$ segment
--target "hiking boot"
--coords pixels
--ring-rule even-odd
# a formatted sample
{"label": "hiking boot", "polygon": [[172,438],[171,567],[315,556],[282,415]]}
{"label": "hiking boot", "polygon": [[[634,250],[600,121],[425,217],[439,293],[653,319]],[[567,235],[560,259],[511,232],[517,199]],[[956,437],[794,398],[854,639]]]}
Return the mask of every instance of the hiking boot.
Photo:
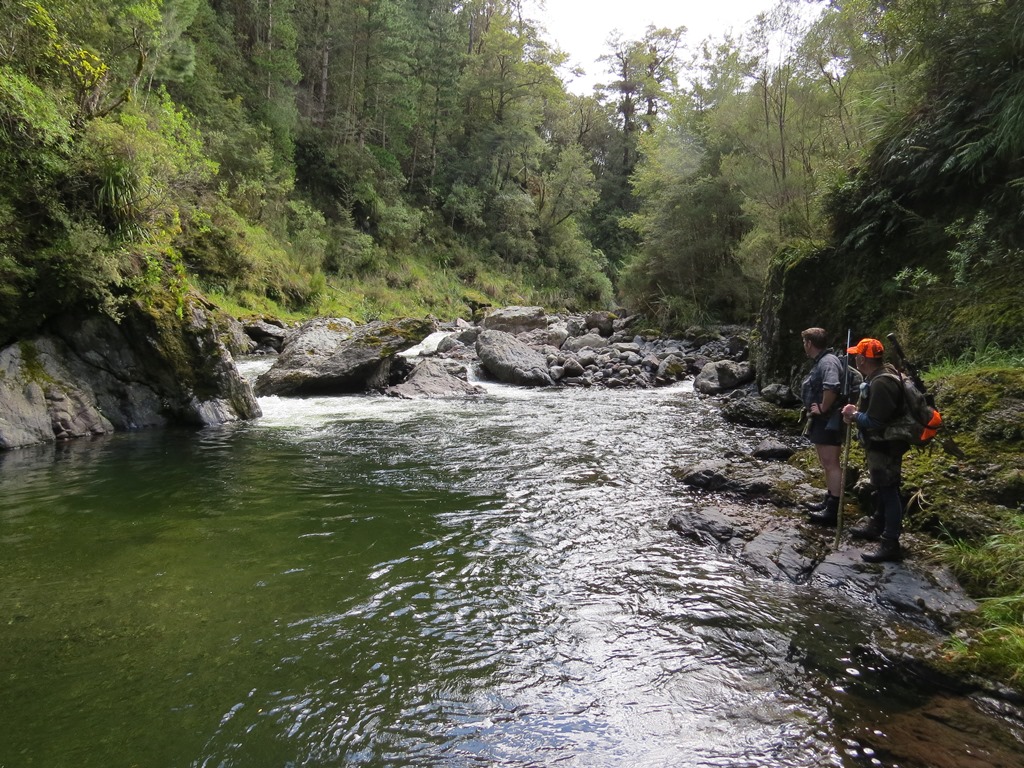
{"label": "hiking boot", "polygon": [[889,562],[894,562],[902,559],[902,551],[898,539],[890,539],[882,537],[879,544],[874,550],[862,552],[861,556],[862,560],[872,563]]}
{"label": "hiking boot", "polygon": [[826,500],[826,504],[821,512],[812,512],[809,516],[809,521],[814,524],[831,527],[835,527],[838,519],[839,497],[829,495]]}
{"label": "hiking boot", "polygon": [[831,495],[827,491],[822,500],[818,502],[809,502],[803,504],[804,508],[810,512],[821,512],[825,510]]}
{"label": "hiking boot", "polygon": [[863,539],[871,541],[875,541],[879,539],[884,530],[884,521],[876,517],[865,517],[854,526],[849,529],[850,535],[854,538]]}

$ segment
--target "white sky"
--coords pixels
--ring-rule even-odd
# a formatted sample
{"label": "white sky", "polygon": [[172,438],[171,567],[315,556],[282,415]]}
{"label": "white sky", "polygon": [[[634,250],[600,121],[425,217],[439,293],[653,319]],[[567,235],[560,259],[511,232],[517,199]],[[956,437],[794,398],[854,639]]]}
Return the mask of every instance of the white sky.
{"label": "white sky", "polygon": [[776,4],[776,0],[527,0],[533,9],[531,14],[547,31],[545,39],[556,44],[569,55],[571,65],[581,65],[587,72],[586,77],[568,84],[569,89],[580,94],[590,94],[594,83],[607,79],[603,65],[596,62],[597,57],[607,52],[606,41],[615,30],[621,32],[625,40],[639,40],[648,26],[671,28],[685,25],[684,45],[694,47],[707,36],[720,37],[730,29],[737,34],[744,32],[749,22],[759,13],[768,10]]}

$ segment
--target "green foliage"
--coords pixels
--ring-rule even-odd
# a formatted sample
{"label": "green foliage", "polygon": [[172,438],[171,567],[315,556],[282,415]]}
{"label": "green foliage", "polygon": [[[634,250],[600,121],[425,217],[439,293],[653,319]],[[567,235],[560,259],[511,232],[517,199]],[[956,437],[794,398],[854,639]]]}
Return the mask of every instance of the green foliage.
{"label": "green foliage", "polygon": [[639,234],[642,246],[626,263],[621,274],[620,291],[626,304],[671,327],[679,327],[700,316],[728,321],[750,319],[754,309],[755,279],[746,278],[736,252],[747,225],[737,190],[723,177],[707,173],[707,156],[686,123],[665,123],[643,142],[647,158],[634,175],[634,189],[643,202],[640,211],[626,220],[625,225]]}
{"label": "green foliage", "polygon": [[1009,349],[1002,348],[995,344],[982,342],[979,346],[967,349],[957,356],[942,356],[928,368],[930,375],[939,378],[946,378],[960,374],[970,373],[989,368],[1006,368],[1011,369],[1024,368],[1024,345]]}

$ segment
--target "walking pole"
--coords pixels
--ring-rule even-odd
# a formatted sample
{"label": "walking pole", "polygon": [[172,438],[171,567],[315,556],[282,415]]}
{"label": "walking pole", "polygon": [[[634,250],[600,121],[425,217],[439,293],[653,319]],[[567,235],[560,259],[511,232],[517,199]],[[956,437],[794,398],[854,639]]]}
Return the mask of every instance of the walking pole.
{"label": "walking pole", "polygon": [[851,425],[847,425],[844,421],[845,439],[845,443],[842,461],[841,484],[838,506],[836,530],[836,534],[834,544],[834,549],[839,549],[840,539],[843,526],[843,510],[848,463],[853,430]]}
{"label": "walking pole", "polygon": [[[845,497],[847,471],[852,435],[852,425],[846,424],[845,420],[841,418],[841,422],[844,433],[844,448],[841,463],[841,481],[838,504],[836,528],[836,533],[833,548],[838,550],[840,543],[840,538],[843,526],[843,512]],[[847,346],[842,393],[844,407],[848,399],[850,386],[849,358],[849,349],[852,342],[850,329],[848,329]]]}

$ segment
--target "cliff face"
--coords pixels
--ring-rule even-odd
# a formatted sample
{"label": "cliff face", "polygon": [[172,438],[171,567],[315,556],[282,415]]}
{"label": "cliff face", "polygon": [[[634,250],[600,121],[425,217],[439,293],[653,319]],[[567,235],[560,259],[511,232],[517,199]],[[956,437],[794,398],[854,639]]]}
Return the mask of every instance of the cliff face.
{"label": "cliff face", "polygon": [[915,262],[927,280],[916,284],[908,274],[907,260],[915,255],[908,240],[900,240],[890,247],[855,251],[834,247],[780,255],[769,270],[752,350],[761,389],[771,383],[797,384],[807,365],[799,335],[801,330],[814,325],[828,330],[830,346],[844,347],[849,329],[854,342],[866,336],[885,340],[887,334],[895,332],[910,360],[921,366],[993,347],[1016,349],[1024,338],[1024,303],[1019,285],[1021,262],[1016,257],[975,265],[970,282],[958,282],[943,251],[936,251],[927,262]]}
{"label": "cliff face", "polygon": [[213,425],[261,415],[250,385],[242,379],[223,340],[229,329],[197,295],[186,296],[179,316],[174,307],[139,303],[131,305],[120,323],[101,315],[61,317],[40,334],[0,349],[0,449],[111,432],[177,424]]}

